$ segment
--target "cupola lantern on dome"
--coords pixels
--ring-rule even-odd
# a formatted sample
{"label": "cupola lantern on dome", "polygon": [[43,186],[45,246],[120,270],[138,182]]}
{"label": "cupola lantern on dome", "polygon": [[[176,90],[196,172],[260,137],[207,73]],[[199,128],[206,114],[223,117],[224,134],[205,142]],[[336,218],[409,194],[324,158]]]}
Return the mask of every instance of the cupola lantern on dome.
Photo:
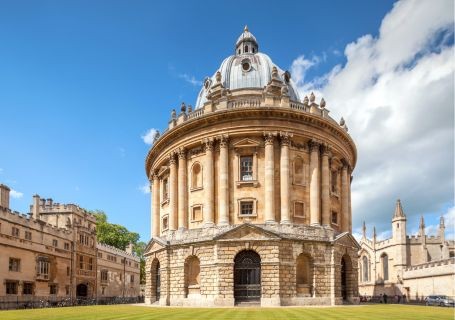
{"label": "cupola lantern on dome", "polygon": [[258,52],[258,44],[256,39],[253,34],[249,32],[248,26],[245,26],[243,32],[239,37],[236,43],[236,55],[245,54],[254,54]]}
{"label": "cupola lantern on dome", "polygon": [[292,81],[290,73],[281,69],[273,63],[270,57],[263,53],[258,51],[258,43],[255,37],[245,25],[244,30],[237,40],[236,45],[235,54],[228,57],[224,60],[219,68],[212,77],[207,77],[199,94],[195,105],[195,109],[201,108],[209,99],[213,86],[220,83],[225,89],[230,91],[244,89],[264,89],[272,79],[277,80],[288,88],[283,90],[288,93],[290,100],[295,101],[300,101],[294,82]]}

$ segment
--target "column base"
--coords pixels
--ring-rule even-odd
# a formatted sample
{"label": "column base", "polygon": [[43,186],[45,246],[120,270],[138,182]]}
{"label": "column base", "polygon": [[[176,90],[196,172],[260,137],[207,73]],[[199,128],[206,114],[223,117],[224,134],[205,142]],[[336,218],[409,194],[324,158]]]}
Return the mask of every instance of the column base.
{"label": "column base", "polygon": [[291,224],[291,221],[289,220],[283,220],[279,223],[284,224]]}
{"label": "column base", "polygon": [[203,224],[203,226],[204,228],[215,227],[215,224],[212,222],[207,222]]}
{"label": "column base", "polygon": [[218,225],[219,227],[228,226],[229,224],[229,222],[227,221],[223,221],[225,222],[219,222]]}
{"label": "column base", "polygon": [[271,225],[279,224],[274,220],[268,220],[263,223]]}

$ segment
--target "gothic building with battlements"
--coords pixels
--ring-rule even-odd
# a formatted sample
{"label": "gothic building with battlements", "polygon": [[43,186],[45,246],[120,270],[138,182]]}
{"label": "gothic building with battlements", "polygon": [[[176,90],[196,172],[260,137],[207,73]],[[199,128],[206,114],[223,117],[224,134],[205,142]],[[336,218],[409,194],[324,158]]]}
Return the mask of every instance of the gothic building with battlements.
{"label": "gothic building with battlements", "polygon": [[385,293],[390,296],[403,295],[412,300],[420,300],[429,295],[439,294],[451,296],[455,296],[455,247],[455,241],[445,239],[445,220],[441,217],[437,236],[428,236],[425,231],[425,223],[422,215],[419,226],[419,231],[417,235],[408,235],[406,230],[407,220],[400,201],[398,199],[392,219],[392,237],[384,240],[378,240],[374,228],[372,239],[367,238],[365,223],[363,227],[363,235],[360,241],[361,248],[359,252],[359,294],[370,296],[378,296]]}
{"label": "gothic building with battlements", "polygon": [[140,296],[140,259],[132,253],[132,245],[125,251],[99,243],[96,238],[96,218],[78,205],[54,203],[52,199],[42,199],[37,195],[33,196],[33,203],[30,207],[30,214],[22,214],[9,208],[9,193],[11,189],[0,183],[0,296],[2,303],[10,299],[23,301],[32,300],[37,297],[49,299],[76,298],[131,297]]}
{"label": "gothic building with battlements", "polygon": [[244,303],[266,306],[295,305],[332,305],[358,302],[358,270],[357,255],[360,247],[352,235],[351,193],[350,186],[357,157],[356,148],[343,119],[339,122],[331,118],[324,99],[317,102],[314,94],[300,98],[289,71],[283,71],[265,54],[260,51],[256,38],[246,27],[236,42],[234,54],[226,58],[213,76],[206,79],[193,107],[182,104],[180,112],[172,111],[168,127],[162,135],[158,135],[146,158],[145,167],[151,188],[152,238],[146,249],[146,303],[165,305],[231,306]]}

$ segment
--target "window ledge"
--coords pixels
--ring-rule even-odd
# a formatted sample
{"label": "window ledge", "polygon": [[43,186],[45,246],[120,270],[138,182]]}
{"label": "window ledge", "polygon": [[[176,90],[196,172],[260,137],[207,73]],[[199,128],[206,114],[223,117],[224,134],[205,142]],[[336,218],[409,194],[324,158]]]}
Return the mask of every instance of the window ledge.
{"label": "window ledge", "polygon": [[161,206],[163,206],[169,203],[169,199],[170,198],[166,199],[165,200],[161,202]]}
{"label": "window ledge", "polygon": [[193,189],[193,186],[190,190],[190,192],[199,191],[199,190],[203,190],[203,187],[194,187]]}
{"label": "window ledge", "polygon": [[242,187],[249,186],[258,187],[259,185],[259,184],[258,180],[243,180],[239,181],[236,181],[237,188],[238,187]]}
{"label": "window ledge", "polygon": [[306,187],[309,185],[306,183],[298,183],[293,181],[292,184],[292,185],[302,187]]}
{"label": "window ledge", "polygon": [[256,218],[257,216],[257,214],[255,213],[250,215],[245,215],[239,214],[239,216],[238,214],[239,218],[244,218],[242,219],[249,218]]}
{"label": "window ledge", "polygon": [[339,198],[339,193],[337,192],[332,192],[331,190],[331,194],[330,192],[331,196],[338,198]]}

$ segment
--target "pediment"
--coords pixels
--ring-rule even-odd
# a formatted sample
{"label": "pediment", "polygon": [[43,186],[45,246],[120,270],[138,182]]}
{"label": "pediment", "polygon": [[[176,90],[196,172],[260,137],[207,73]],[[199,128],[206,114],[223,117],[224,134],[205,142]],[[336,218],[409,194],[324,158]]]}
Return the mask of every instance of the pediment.
{"label": "pediment", "polygon": [[146,256],[165,248],[166,247],[166,243],[160,239],[158,238],[154,238],[150,240],[150,241],[146,246],[144,255]]}
{"label": "pediment", "polygon": [[214,240],[232,241],[257,240],[280,240],[281,238],[279,235],[273,232],[266,230],[261,227],[246,223],[241,225],[223,233],[215,237]]}
{"label": "pediment", "polygon": [[236,148],[240,148],[255,147],[259,147],[261,144],[261,142],[254,139],[249,138],[245,138],[233,143],[233,147]]}
{"label": "pediment", "polygon": [[356,247],[358,251],[361,247],[357,241],[350,233],[346,232],[339,234],[333,241],[334,244],[338,244],[350,247]]}

